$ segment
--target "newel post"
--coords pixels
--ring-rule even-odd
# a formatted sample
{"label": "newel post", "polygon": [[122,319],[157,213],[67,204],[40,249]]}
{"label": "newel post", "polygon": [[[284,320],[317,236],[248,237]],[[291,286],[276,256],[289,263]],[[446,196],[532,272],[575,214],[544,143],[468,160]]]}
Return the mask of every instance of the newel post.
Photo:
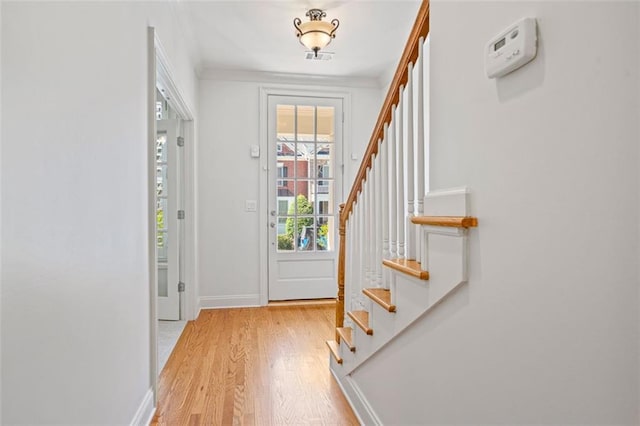
{"label": "newel post", "polygon": [[[346,219],[343,215],[345,204],[341,204],[339,218],[340,216],[339,230],[340,242],[338,258],[338,275],[337,279],[338,285],[338,290],[336,308],[336,328],[343,327],[344,323],[344,297],[345,275],[346,238]],[[336,330],[336,342],[340,342],[340,338]]]}

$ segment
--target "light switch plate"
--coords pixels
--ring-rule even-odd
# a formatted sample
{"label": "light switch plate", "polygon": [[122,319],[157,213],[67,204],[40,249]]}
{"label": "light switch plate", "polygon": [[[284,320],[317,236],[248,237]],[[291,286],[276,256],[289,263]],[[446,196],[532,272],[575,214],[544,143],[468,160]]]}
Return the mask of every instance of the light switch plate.
{"label": "light switch plate", "polygon": [[246,200],[245,203],[245,211],[248,212],[256,212],[257,210],[257,201],[255,200]]}

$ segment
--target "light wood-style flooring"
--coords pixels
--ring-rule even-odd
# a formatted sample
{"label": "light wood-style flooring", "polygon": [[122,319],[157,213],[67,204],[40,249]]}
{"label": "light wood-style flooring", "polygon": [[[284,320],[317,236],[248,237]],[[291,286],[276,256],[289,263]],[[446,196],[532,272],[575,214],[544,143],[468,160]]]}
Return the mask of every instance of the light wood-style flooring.
{"label": "light wood-style flooring", "polygon": [[358,421],[331,374],[328,365],[328,351],[325,340],[334,338],[335,305],[273,306],[254,308],[203,310],[197,320],[188,323],[160,377],[158,408],[151,425],[324,425],[357,425]]}

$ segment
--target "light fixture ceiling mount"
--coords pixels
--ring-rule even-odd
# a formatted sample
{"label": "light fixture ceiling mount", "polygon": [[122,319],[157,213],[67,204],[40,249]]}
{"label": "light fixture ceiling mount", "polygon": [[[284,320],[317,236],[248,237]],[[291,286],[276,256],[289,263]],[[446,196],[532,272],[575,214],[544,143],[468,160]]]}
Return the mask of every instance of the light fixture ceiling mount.
{"label": "light fixture ceiling mount", "polygon": [[306,47],[314,52],[316,57],[319,51],[328,45],[335,36],[335,32],[339,25],[338,19],[334,19],[330,22],[322,21],[322,18],[326,17],[326,12],[320,9],[310,9],[305,15],[310,18],[309,22],[302,23],[301,18],[295,18],[293,22],[296,29],[296,35],[301,43]]}

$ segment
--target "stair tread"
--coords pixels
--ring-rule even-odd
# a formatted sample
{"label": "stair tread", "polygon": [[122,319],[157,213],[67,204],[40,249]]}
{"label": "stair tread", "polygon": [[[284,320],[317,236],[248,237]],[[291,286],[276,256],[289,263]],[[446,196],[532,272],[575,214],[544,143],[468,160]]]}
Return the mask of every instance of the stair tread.
{"label": "stair tread", "polygon": [[390,290],[381,288],[367,288],[362,291],[366,295],[389,312],[396,312],[396,306],[391,303],[391,294]]}
{"label": "stair tread", "polygon": [[336,329],[342,340],[353,353],[356,349],[356,348],[353,342],[353,336],[352,331],[353,331],[351,327],[340,327]]}
{"label": "stair tread", "polygon": [[399,271],[419,279],[424,280],[429,280],[429,275],[428,271],[423,271],[421,268],[420,263],[414,260],[400,259],[383,259],[383,265],[395,270]]}
{"label": "stair tread", "polygon": [[343,361],[339,354],[339,344],[334,340],[327,340],[326,343],[329,348],[332,355],[338,364],[342,364],[344,362]]}
{"label": "stair tread", "polygon": [[348,315],[366,334],[371,335],[373,334],[373,329],[369,328],[369,312],[362,310],[356,311],[351,311],[347,313]]}

